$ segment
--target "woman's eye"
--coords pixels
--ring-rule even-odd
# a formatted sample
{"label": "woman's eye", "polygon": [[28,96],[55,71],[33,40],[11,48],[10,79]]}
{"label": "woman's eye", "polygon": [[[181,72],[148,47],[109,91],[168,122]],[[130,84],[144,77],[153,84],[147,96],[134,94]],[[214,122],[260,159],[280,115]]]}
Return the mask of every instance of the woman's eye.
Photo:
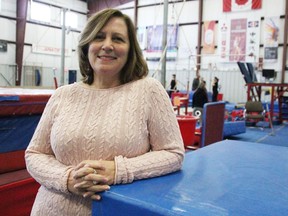
{"label": "woman's eye", "polygon": [[114,37],[114,40],[120,42],[124,42],[124,40],[120,37]]}
{"label": "woman's eye", "polygon": [[96,35],[95,39],[93,40],[100,40],[104,39],[104,36],[102,35]]}

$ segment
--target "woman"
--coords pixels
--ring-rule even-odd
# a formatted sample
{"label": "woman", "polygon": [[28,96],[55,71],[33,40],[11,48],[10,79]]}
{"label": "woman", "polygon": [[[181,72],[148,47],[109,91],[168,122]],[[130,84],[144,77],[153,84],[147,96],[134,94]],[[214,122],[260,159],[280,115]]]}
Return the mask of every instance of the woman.
{"label": "woman", "polygon": [[182,164],[184,153],[183,143],[175,114],[168,96],[164,88],[158,81],[147,77],[148,70],[137,41],[133,24],[129,17],[114,9],[106,9],[91,17],[88,21],[81,35],[78,47],[80,71],[83,76],[83,82],[76,83],[58,88],[48,102],[38,125],[27,149],[25,157],[28,171],[41,185],[33,206],[31,215],[82,215],[91,215],[91,201],[101,199],[99,193],[110,189],[109,185],[130,183],[136,180],[164,175],[179,170]]}
{"label": "woman", "polygon": [[174,93],[177,89],[177,85],[176,74],[174,74],[173,73],[172,78],[170,82],[169,91],[169,96],[171,99],[172,93]]}
{"label": "woman", "polygon": [[206,81],[202,80],[199,85],[199,86],[195,91],[193,95],[192,102],[192,108],[203,108],[205,103],[209,102],[208,101],[208,96],[206,86]]}
{"label": "woman", "polygon": [[212,84],[212,102],[217,102],[218,92],[218,85],[219,79],[216,77],[215,76]]}

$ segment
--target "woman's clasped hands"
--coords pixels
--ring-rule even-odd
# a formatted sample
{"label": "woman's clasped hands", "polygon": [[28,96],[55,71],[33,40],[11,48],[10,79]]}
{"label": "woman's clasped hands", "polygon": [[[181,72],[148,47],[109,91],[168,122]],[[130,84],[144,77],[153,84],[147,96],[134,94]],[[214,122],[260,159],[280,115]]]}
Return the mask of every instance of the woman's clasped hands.
{"label": "woman's clasped hands", "polygon": [[100,192],[106,191],[110,189],[109,185],[113,184],[114,180],[115,172],[115,165],[114,161],[94,160],[85,160],[79,164],[70,172],[68,180],[68,190],[72,193],[82,196],[86,198],[90,198],[94,200],[101,200]]}

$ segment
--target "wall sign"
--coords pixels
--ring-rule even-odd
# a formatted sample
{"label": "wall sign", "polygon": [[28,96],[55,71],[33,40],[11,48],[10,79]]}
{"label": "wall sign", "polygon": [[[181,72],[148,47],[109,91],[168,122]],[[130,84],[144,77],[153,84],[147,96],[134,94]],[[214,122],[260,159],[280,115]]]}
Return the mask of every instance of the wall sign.
{"label": "wall sign", "polygon": [[[52,55],[61,55],[62,51],[61,48],[57,47],[53,47],[49,46],[41,45],[32,44],[32,52],[37,53]],[[65,49],[65,56],[71,56],[71,49]]]}

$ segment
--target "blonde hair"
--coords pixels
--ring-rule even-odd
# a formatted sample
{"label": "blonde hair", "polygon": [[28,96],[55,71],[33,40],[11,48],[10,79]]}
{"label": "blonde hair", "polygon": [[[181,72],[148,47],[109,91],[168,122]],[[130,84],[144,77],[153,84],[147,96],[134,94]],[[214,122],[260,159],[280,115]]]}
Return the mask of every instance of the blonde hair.
{"label": "blonde hair", "polygon": [[127,61],[120,73],[120,82],[123,84],[146,77],[148,74],[148,67],[146,62],[143,57],[142,52],[138,43],[136,35],[136,31],[132,21],[128,16],[124,14],[120,11],[115,9],[105,9],[93,15],[89,18],[85,27],[81,34],[80,39],[78,46],[78,51],[79,63],[80,71],[83,77],[83,82],[88,84],[92,84],[94,80],[94,73],[92,68],[89,62],[88,55],[89,44],[93,41],[98,33],[106,24],[112,17],[118,17],[123,19],[127,26],[128,36],[130,44]]}

